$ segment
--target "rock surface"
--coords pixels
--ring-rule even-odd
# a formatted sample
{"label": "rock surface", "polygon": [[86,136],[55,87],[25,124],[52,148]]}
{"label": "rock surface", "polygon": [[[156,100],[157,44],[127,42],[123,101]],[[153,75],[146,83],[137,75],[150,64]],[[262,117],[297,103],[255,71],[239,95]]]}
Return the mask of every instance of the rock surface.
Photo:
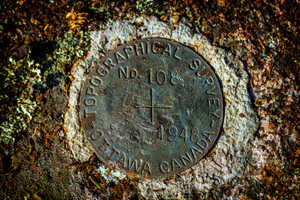
{"label": "rock surface", "polygon": [[90,51],[86,59],[78,62],[74,65],[71,72],[74,79],[70,88],[70,92],[68,104],[68,109],[65,115],[65,125],[66,133],[69,144],[75,160],[79,162],[84,162],[90,159],[93,152],[84,135],[80,128],[77,110],[79,96],[81,87],[85,80],[85,76],[96,61],[102,57],[105,53],[128,41],[139,38],[154,37],[160,37],[170,39],[195,48],[198,53],[211,65],[221,82],[225,104],[225,113],[223,127],[222,131],[216,145],[208,155],[190,169],[172,178],[165,180],[139,180],[138,186],[143,197],[148,198],[181,198],[184,193],[190,193],[193,191],[202,191],[210,188],[214,186],[225,184],[234,178],[243,176],[246,165],[246,158],[248,150],[250,149],[254,138],[254,134],[258,127],[258,119],[255,112],[252,107],[247,87],[249,81],[248,75],[242,62],[236,60],[234,56],[223,49],[212,46],[205,36],[192,30],[188,23],[180,23],[174,25],[163,22],[154,17],[147,17],[143,16],[127,21],[117,21],[105,28],[90,33],[91,43]]}

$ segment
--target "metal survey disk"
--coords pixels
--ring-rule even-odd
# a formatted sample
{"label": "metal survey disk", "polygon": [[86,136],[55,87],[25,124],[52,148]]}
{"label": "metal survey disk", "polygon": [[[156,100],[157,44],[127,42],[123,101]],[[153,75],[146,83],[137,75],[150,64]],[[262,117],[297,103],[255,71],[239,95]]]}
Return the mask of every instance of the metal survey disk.
{"label": "metal survey disk", "polygon": [[158,38],[148,38],[132,41],[122,45],[111,51],[93,66],[81,90],[79,118],[80,117],[81,127],[98,156],[102,160],[109,165],[125,171],[130,175],[148,178],[166,178],[190,167],[200,160],[213,146],[219,134],[223,120],[223,98],[220,84],[215,74],[203,58],[188,47],[170,40]]}

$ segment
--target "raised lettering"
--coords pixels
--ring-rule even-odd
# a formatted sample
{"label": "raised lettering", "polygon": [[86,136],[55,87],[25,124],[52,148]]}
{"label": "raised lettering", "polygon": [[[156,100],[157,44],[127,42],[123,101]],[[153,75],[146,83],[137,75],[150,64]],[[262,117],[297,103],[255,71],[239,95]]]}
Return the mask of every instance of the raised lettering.
{"label": "raised lettering", "polygon": [[185,143],[186,142],[188,137],[187,127],[185,126],[182,130],[179,136],[180,138],[184,138]]}
{"label": "raised lettering", "polygon": [[118,64],[123,63],[124,63],[125,59],[125,58],[121,53],[117,52],[115,52],[115,58]]}
{"label": "raised lettering", "polygon": [[170,137],[168,137],[168,140],[171,141],[171,142],[176,140],[176,135],[177,137],[178,130],[176,126],[172,125],[173,126],[169,127],[168,134]]}
{"label": "raised lettering", "polygon": [[215,121],[212,119],[210,123],[210,126],[213,127],[214,127]]}
{"label": "raised lettering", "polygon": [[177,167],[180,168],[182,167],[178,161],[174,158],[171,162],[173,172],[175,170],[175,166],[179,166]]}
{"label": "raised lettering", "polygon": [[132,171],[133,170],[136,172],[140,172],[142,167],[143,161],[141,158],[139,164],[138,165],[138,161],[134,159],[132,161],[131,158],[128,158],[128,170]]}
{"label": "raised lettering", "polygon": [[123,152],[121,157],[119,161],[119,162],[121,165],[122,166],[124,167],[122,168],[127,168],[127,161],[126,163],[127,158],[126,154]]}
{"label": "raised lettering", "polygon": [[99,96],[97,95],[99,94],[95,93],[95,88],[93,86],[89,86],[86,90],[86,94],[95,96]]}
{"label": "raised lettering", "polygon": [[166,81],[166,74],[163,70],[159,70],[156,75],[156,79],[158,84],[161,85],[163,85]]}
{"label": "raised lettering", "polygon": [[215,86],[211,87],[213,88],[207,89],[209,90],[205,92],[208,94],[213,95],[218,95],[214,92],[213,91],[215,88]]}
{"label": "raised lettering", "polygon": [[130,69],[130,78],[135,78],[136,77],[138,73],[136,69],[132,69],[131,71]]}
{"label": "raised lettering", "polygon": [[175,54],[174,52],[174,57],[179,60],[181,60],[181,59],[178,55],[178,54],[180,47],[176,47]]}
{"label": "raised lettering", "polygon": [[95,76],[93,77],[92,77],[90,81],[93,86],[100,86],[102,83],[102,81],[100,77]]}
{"label": "raised lettering", "polygon": [[165,49],[163,53],[163,54],[168,53],[170,57],[171,55],[171,44],[168,44]]}
{"label": "raised lettering", "polygon": [[122,67],[121,66],[118,70],[119,78],[123,77],[122,76],[126,79],[133,78],[137,77],[138,73],[136,69],[131,69],[131,70],[127,67],[125,67],[125,69]]}
{"label": "raised lettering", "polygon": [[141,55],[145,53],[145,48],[144,43],[137,43],[139,44],[135,44],[136,55]]}
{"label": "raised lettering", "polygon": [[152,69],[150,69],[147,71],[149,74],[149,83],[153,83],[152,78],[153,80],[152,76],[153,77],[152,73]]}
{"label": "raised lettering", "polygon": [[88,97],[90,98],[86,98],[84,101],[85,105],[88,106],[96,106],[97,102],[97,99],[92,97]]}
{"label": "raised lettering", "polygon": [[200,67],[201,63],[202,62],[198,59],[195,59],[191,64],[190,62],[190,69],[195,70],[199,69],[197,68]]}
{"label": "raised lettering", "polygon": [[145,162],[145,163],[142,170],[142,174],[151,174],[151,168],[149,163],[147,162]]}
{"label": "raised lettering", "polygon": [[152,46],[152,52],[156,54],[159,53],[161,53],[161,48],[165,47],[163,46],[165,45],[157,41],[153,43]]}
{"label": "raised lettering", "polygon": [[128,79],[130,76],[129,72],[128,67],[125,67],[125,69],[122,67],[121,66],[118,70],[119,78],[121,78],[121,73],[124,77],[124,78]]}
{"label": "raised lettering", "polygon": [[106,69],[102,66],[100,66],[99,68],[98,66],[97,72],[101,77],[105,77],[108,73],[108,70]]}
{"label": "raised lettering", "polygon": [[218,110],[214,111],[216,112],[209,112],[209,114],[211,114],[217,118],[219,118],[221,117],[217,114]]}
{"label": "raised lettering", "polygon": [[145,43],[146,48],[144,49],[146,49],[146,53],[149,54],[151,51],[151,44],[148,42]]}
{"label": "raised lettering", "polygon": [[208,70],[204,68],[201,69],[196,72],[197,77],[198,76],[199,77],[203,77],[209,74]]}
{"label": "raised lettering", "polygon": [[115,148],[113,146],[112,151],[112,152],[109,157],[111,158],[116,154],[118,154],[119,156],[120,152],[121,151],[119,151]]}
{"label": "raised lettering", "polygon": [[215,132],[205,131],[201,134],[203,135],[207,138],[205,139],[208,139],[208,141],[211,141],[211,137],[214,133]]}
{"label": "raised lettering", "polygon": [[177,85],[179,82],[179,80],[177,76],[177,72],[171,72],[170,75],[171,73],[171,77],[170,81],[172,85]]}
{"label": "raised lettering", "polygon": [[111,70],[113,66],[114,68],[116,66],[115,62],[114,64],[111,58],[107,58],[103,63],[106,67],[109,67],[107,68]]}
{"label": "raised lettering", "polygon": [[214,80],[212,76],[209,76],[208,79],[204,80],[206,81],[206,85],[212,85],[214,82]]}
{"label": "raised lettering", "polygon": [[170,171],[169,163],[165,161],[163,161],[160,165],[160,169],[162,173],[169,173]]}
{"label": "raised lettering", "polygon": [[164,136],[164,128],[161,124],[158,129],[157,136],[158,139],[163,140]]}
{"label": "raised lettering", "polygon": [[103,140],[103,144],[102,142],[98,148],[100,151],[102,147],[107,146],[111,146],[111,145],[107,140],[105,137]]}
{"label": "raised lettering", "polygon": [[[133,47],[131,46],[126,46],[125,48],[124,46],[124,51],[126,55],[127,58],[130,58],[130,53],[131,52],[133,52]],[[130,52],[129,52],[129,51],[130,51]]]}
{"label": "raised lettering", "polygon": [[188,152],[187,151],[186,156],[181,155],[181,157],[180,158],[183,164],[183,165],[187,165],[189,163],[193,162],[193,160]]}
{"label": "raised lettering", "polygon": [[192,153],[193,158],[196,159],[197,158],[196,154],[198,151],[201,155],[203,152],[201,150],[194,147],[190,147],[192,148],[190,149]]}
{"label": "raised lettering", "polygon": [[191,132],[191,142],[193,142],[193,143],[198,141],[199,139],[198,132],[199,134],[199,129],[196,127],[192,127]]}
{"label": "raised lettering", "polygon": [[97,130],[93,132],[92,132],[90,136],[93,141],[96,141],[100,139],[100,138],[103,134],[103,132],[102,131],[98,129],[99,130]]}
{"label": "raised lettering", "polygon": [[91,111],[87,109],[85,109],[84,112],[84,117],[87,118],[87,115],[94,114],[96,114],[96,111],[95,110]]}
{"label": "raised lettering", "polygon": [[[208,146],[208,143],[204,139],[201,139],[195,144],[203,150]],[[202,142],[200,143],[200,142]],[[201,143],[203,143],[201,144]]]}
{"label": "raised lettering", "polygon": [[211,107],[212,105],[216,105],[219,106],[219,99],[217,98],[209,98],[208,101],[208,106]]}

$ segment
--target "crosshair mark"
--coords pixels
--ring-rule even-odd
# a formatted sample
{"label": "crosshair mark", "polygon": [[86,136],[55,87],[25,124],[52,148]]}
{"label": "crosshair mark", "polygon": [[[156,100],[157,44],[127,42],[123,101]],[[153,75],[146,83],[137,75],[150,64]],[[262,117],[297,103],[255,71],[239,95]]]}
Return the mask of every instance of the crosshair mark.
{"label": "crosshair mark", "polygon": [[153,88],[150,89],[150,94],[151,100],[150,105],[137,105],[134,107],[139,108],[149,108],[151,111],[151,121],[153,127],[154,125],[154,121],[155,109],[168,109],[172,108],[172,105],[166,105],[156,104],[156,102],[154,96],[154,92],[155,92]]}

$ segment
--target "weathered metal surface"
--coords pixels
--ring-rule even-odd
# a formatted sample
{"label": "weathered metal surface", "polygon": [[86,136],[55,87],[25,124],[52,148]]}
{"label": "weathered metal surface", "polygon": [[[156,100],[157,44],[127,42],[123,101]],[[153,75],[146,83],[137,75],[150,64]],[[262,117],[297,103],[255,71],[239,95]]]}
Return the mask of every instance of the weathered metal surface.
{"label": "weathered metal surface", "polygon": [[218,79],[210,67],[199,55],[189,48],[181,44],[169,40],[157,38],[149,38],[133,41],[122,45],[110,52],[98,62],[92,68],[82,89],[80,103],[80,118],[81,126],[99,157],[109,165],[121,169],[134,176],[149,178],[166,178],[190,167],[200,160],[213,146],[218,136],[223,120],[223,101],[221,88]]}

